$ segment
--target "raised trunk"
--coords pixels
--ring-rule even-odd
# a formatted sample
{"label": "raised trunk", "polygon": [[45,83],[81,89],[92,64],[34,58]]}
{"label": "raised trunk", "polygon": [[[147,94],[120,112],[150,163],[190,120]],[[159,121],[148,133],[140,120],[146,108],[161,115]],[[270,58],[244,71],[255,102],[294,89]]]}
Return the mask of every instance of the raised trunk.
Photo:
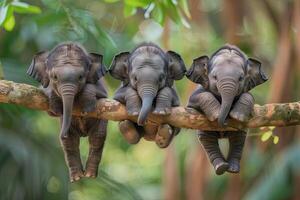
{"label": "raised trunk", "polygon": [[138,93],[142,100],[142,107],[137,121],[138,125],[144,125],[146,119],[152,108],[153,101],[156,95],[158,90],[157,85],[156,87],[152,84],[143,84],[139,87],[138,88]]}
{"label": "raised trunk", "polygon": [[237,94],[238,89],[237,86],[238,84],[233,80],[225,80],[225,79],[218,82],[217,86],[221,96],[222,100],[219,117],[218,119],[218,123],[221,127],[227,124],[225,124],[226,117],[227,117],[230,110],[235,97]]}
{"label": "raised trunk", "polygon": [[62,137],[66,137],[68,136],[68,132],[71,124],[72,114],[74,98],[77,90],[76,86],[71,84],[64,84],[66,85],[62,85],[59,89],[62,97],[63,105],[63,113],[61,129],[60,136]]}

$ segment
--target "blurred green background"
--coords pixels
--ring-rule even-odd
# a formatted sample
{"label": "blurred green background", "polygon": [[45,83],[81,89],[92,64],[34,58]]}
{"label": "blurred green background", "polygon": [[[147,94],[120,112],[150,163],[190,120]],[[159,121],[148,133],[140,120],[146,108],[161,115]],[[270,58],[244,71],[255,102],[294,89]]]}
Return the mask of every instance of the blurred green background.
{"label": "blurred green background", "polygon": [[[210,54],[223,44],[228,43],[237,45],[250,56],[261,60],[264,68],[272,79],[252,91],[258,104],[270,102],[290,102],[299,100],[300,50],[300,0],[273,1],[269,0],[126,0],[25,0],[21,2],[16,0],[0,0],[0,78],[4,73],[4,79],[36,85],[38,84],[25,74],[34,54],[42,50],[50,49],[62,41],[77,41],[84,45],[88,51],[103,53],[107,68],[116,53],[134,48],[139,42],[150,41],[158,44],[165,50],[171,49],[181,54],[188,69],[193,59],[201,55]],[[273,131],[250,130],[248,136],[242,162],[241,174],[216,176],[201,147],[194,131],[183,129],[167,149],[160,149],[152,142],[141,141],[138,145],[128,145],[119,133],[116,122],[110,122],[98,179],[83,179],[78,183],[69,184],[68,175],[58,137],[59,124],[57,119],[49,117],[45,112],[35,111],[14,105],[0,104],[0,199],[69,199],[73,200],[114,199],[176,200],[183,199],[193,200],[198,199],[299,199],[300,179],[300,165],[299,127],[277,128]],[[189,96],[195,88],[195,84],[184,78],[176,83],[183,105],[186,105]],[[110,98],[120,83],[107,75],[106,81]],[[81,153],[85,161],[88,149],[86,138],[81,138]],[[227,141],[221,141],[221,146],[226,150]],[[278,135],[280,139],[278,143],[273,141]]]}

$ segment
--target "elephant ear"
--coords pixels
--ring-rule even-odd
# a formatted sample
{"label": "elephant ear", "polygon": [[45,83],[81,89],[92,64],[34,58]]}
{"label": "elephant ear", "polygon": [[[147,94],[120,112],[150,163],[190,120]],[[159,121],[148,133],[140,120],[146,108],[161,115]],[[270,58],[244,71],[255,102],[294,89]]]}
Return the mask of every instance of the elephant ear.
{"label": "elephant ear", "polygon": [[47,73],[47,68],[46,64],[49,53],[44,51],[45,52],[40,52],[36,54],[32,60],[31,64],[27,71],[27,74],[31,76],[33,78],[41,83],[44,88],[48,87],[49,83],[49,77]]}
{"label": "elephant ear", "polygon": [[261,64],[258,60],[251,58],[250,57],[247,61],[247,78],[245,87],[245,91],[249,91],[250,90],[256,86],[261,84],[268,80],[267,76],[266,75],[262,69]]}
{"label": "elephant ear", "polygon": [[179,80],[182,79],[185,74],[186,70],[185,64],[183,60],[180,55],[175,52],[171,51],[169,51],[167,52],[168,60],[168,78],[175,80]]}
{"label": "elephant ear", "polygon": [[199,58],[194,59],[192,65],[188,71],[186,76],[187,76],[188,79],[194,82],[202,85],[205,89],[208,88],[209,81],[208,78],[208,65],[209,57],[205,55],[206,56],[197,57]]}
{"label": "elephant ear", "polygon": [[103,63],[103,56],[101,54],[91,53],[89,55],[91,61],[90,65],[90,69],[87,76],[87,82],[89,83],[96,84],[99,79],[105,75],[107,71],[105,65]]}
{"label": "elephant ear", "polygon": [[130,53],[128,52],[123,52],[115,56],[110,67],[109,71],[112,76],[113,77],[119,80],[126,82],[128,82],[129,76],[128,78],[129,57]]}

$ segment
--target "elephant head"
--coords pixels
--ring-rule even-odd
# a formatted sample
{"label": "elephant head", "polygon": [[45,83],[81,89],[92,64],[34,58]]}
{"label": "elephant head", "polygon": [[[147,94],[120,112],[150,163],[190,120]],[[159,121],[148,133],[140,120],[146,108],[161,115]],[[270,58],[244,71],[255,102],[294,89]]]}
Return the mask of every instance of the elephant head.
{"label": "elephant head", "polygon": [[250,90],[256,86],[268,80],[261,67],[261,63],[253,58],[247,58],[246,56],[238,47],[230,45],[225,45],[214,53],[210,58],[207,56],[202,56],[194,59],[192,66],[187,73],[187,77],[194,82],[202,85],[207,90],[211,92],[215,95],[221,97],[221,106],[218,121],[219,125],[223,126],[226,118],[236,97],[242,93]]}
{"label": "elephant head", "polygon": [[27,72],[28,74],[41,83],[44,88],[50,87],[62,100],[63,104],[63,114],[61,130],[61,137],[67,137],[67,133],[71,123],[72,112],[74,99],[78,93],[82,90],[86,83],[96,84],[96,83],[105,73],[105,68],[102,64],[102,55],[91,53],[87,53],[85,49],[79,45],[74,43],[64,43],[55,47],[53,50],[49,51],[41,52],[35,55]]}
{"label": "elephant head", "polygon": [[115,57],[110,68],[110,72],[113,77],[122,81],[123,81],[123,84],[128,85],[136,90],[142,101],[142,107],[138,117],[138,124],[143,125],[152,107],[153,101],[157,95],[157,92],[162,88],[166,86],[172,87],[174,80],[180,80],[184,76],[186,71],[184,62],[178,54],[172,51],[165,52],[159,47],[151,43],[145,43],[140,45],[131,52],[124,52],[117,55]]}

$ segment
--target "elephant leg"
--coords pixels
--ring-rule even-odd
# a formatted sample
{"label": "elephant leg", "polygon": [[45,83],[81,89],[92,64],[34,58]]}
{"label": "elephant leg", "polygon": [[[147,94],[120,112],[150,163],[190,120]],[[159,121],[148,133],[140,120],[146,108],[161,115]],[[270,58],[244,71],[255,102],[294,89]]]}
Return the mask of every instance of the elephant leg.
{"label": "elephant leg", "polygon": [[212,93],[208,92],[201,92],[197,94],[195,94],[192,96],[191,97],[188,104],[188,107],[191,107],[197,110],[199,110],[203,111],[206,116],[210,121],[214,121],[218,118],[220,110],[220,103],[215,97]]}
{"label": "elephant leg", "polygon": [[139,142],[141,137],[141,133],[140,135],[138,128],[137,130],[136,124],[128,120],[124,120],[119,122],[119,127],[120,131],[124,137],[126,141],[130,144],[135,144]]}
{"label": "elephant leg", "polygon": [[155,141],[158,147],[163,148],[164,148],[168,147],[174,137],[175,136],[180,132],[180,128],[170,126],[169,124],[163,124],[159,126],[158,129],[155,139]]}
{"label": "elephant leg", "polygon": [[140,112],[141,108],[142,105],[141,100],[137,92],[137,91],[130,87],[128,87],[126,91],[125,98],[126,105],[126,109],[128,113],[128,115],[134,116],[138,116]]}
{"label": "elephant leg", "polygon": [[170,114],[172,105],[173,95],[172,91],[170,87],[163,87],[158,93],[156,99],[156,103],[155,108],[153,112],[154,114],[165,115]]}
{"label": "elephant leg", "polygon": [[82,91],[79,95],[78,100],[79,105],[82,107],[83,113],[87,113],[92,111],[95,110],[97,100],[96,95],[96,90],[95,85],[90,84],[86,84]]}
{"label": "elephant leg", "polygon": [[216,174],[219,175],[223,174],[228,168],[229,166],[227,162],[225,161],[224,157],[221,152],[219,146],[218,142],[219,136],[219,132],[199,131],[198,137],[204,149],[205,149],[210,161],[214,167]]}
{"label": "elephant leg", "polygon": [[63,148],[66,162],[68,166],[69,170],[70,181],[72,182],[80,180],[84,175],[83,173],[83,169],[81,161],[79,147],[80,137],[78,134],[71,131],[69,131],[68,137],[62,137],[60,138],[61,144]]}
{"label": "elephant leg", "polygon": [[249,93],[248,92],[242,94],[234,105],[230,113],[229,112],[230,117],[231,117],[239,121],[244,122],[248,120],[251,114],[254,104],[254,100],[253,96]]}
{"label": "elephant leg", "polygon": [[242,131],[238,131],[240,132],[229,132],[228,135],[230,146],[229,145],[229,150],[228,159],[229,167],[227,171],[231,173],[238,173],[240,170],[240,162],[242,155],[244,145],[246,137],[246,132]]}
{"label": "elephant leg", "polygon": [[101,160],[103,149],[105,142],[107,130],[107,125],[108,121],[106,120],[97,120],[96,129],[89,133],[88,139],[89,141],[89,153],[88,158],[86,164],[85,177],[96,178],[98,173],[98,167]]}
{"label": "elephant leg", "polygon": [[50,116],[57,117],[62,115],[63,111],[63,106],[61,98],[52,91],[51,92],[49,95],[49,109],[48,113]]}

